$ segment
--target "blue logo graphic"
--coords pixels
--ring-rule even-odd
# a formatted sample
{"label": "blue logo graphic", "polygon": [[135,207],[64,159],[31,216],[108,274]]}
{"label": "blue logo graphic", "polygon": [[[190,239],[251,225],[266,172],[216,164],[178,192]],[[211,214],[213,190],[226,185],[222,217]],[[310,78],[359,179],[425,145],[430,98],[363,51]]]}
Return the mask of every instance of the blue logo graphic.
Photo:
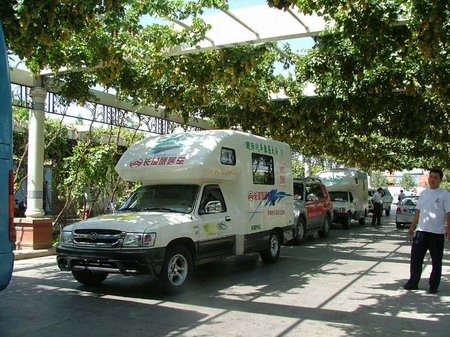
{"label": "blue logo graphic", "polygon": [[[266,202],[265,203],[264,207],[271,206],[273,206],[283,198],[287,196],[291,196],[292,195],[285,192],[280,191],[279,193],[277,189],[273,189],[275,190],[272,190],[268,193]],[[261,204],[263,201],[260,202],[260,203]]]}
{"label": "blue logo graphic", "polygon": [[285,197],[289,196],[293,196],[292,195],[285,192],[279,191],[276,189],[272,189],[274,190],[269,191],[266,198],[265,199],[260,201],[257,208],[253,213],[249,220],[249,222],[250,222],[256,213],[264,203],[264,207],[268,207],[273,206]]}

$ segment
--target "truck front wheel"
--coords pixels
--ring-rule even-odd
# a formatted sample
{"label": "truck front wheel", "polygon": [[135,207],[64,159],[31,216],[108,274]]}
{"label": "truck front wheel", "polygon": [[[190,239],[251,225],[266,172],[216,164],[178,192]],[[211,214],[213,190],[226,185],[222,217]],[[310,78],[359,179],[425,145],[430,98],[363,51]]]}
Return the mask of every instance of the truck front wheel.
{"label": "truck front wheel", "polygon": [[260,252],[261,259],[262,259],[264,263],[268,263],[267,264],[276,262],[278,259],[280,254],[281,246],[280,239],[278,233],[275,231],[273,231],[270,236],[269,242],[269,246],[267,249]]}
{"label": "truck front wheel", "polygon": [[160,281],[165,293],[169,295],[180,293],[182,291],[186,284],[193,268],[192,258],[189,250],[185,247],[180,245],[169,248],[166,254],[161,271]]}
{"label": "truck front wheel", "polygon": [[91,286],[95,286],[100,284],[107,278],[108,274],[108,273],[104,272],[86,271],[78,271],[74,270],[73,269],[72,274],[77,281],[85,285]]}
{"label": "truck front wheel", "polygon": [[349,229],[352,217],[351,216],[350,212],[348,213],[344,216],[343,223],[343,228],[345,229]]}

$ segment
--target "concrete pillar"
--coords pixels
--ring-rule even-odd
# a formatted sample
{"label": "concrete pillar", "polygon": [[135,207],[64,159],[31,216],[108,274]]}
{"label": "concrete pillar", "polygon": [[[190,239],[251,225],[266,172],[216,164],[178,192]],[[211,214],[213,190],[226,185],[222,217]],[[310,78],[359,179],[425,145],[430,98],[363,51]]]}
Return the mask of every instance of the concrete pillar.
{"label": "concrete pillar", "polygon": [[45,213],[43,209],[43,194],[44,148],[44,125],[45,115],[44,111],[45,105],[45,101],[47,93],[45,89],[41,87],[35,87],[30,90],[30,95],[33,102],[33,109],[30,110],[29,119],[28,159],[27,194],[27,208],[25,214],[27,217],[36,218],[42,217]]}
{"label": "concrete pillar", "polygon": [[310,158],[305,158],[304,165],[304,171],[305,177],[309,177],[311,172],[311,169]]}

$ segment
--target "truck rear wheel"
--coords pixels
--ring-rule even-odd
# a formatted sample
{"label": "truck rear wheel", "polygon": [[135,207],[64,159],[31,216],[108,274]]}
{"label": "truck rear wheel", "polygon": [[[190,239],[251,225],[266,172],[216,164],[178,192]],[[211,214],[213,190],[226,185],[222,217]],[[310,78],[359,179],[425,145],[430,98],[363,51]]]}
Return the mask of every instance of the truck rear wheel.
{"label": "truck rear wheel", "polygon": [[262,259],[264,263],[273,263],[277,261],[279,257],[280,253],[281,247],[280,239],[278,234],[276,231],[272,231],[272,232],[269,239],[269,246],[267,249],[260,252],[261,259]]}
{"label": "truck rear wheel", "polygon": [[328,237],[330,229],[330,225],[331,223],[329,215],[325,216],[324,222],[322,227],[321,230],[318,231],[319,236],[323,238],[324,237]]}
{"label": "truck rear wheel", "polygon": [[296,232],[295,236],[293,240],[293,243],[297,245],[302,243],[305,241],[306,235],[306,223],[304,218],[302,217],[300,217],[297,222]]}
{"label": "truck rear wheel", "polygon": [[98,285],[100,284],[107,278],[108,274],[107,272],[84,271],[78,271],[74,270],[73,269],[72,274],[77,281],[85,285],[92,286]]}
{"label": "truck rear wheel", "polygon": [[390,207],[388,207],[385,211],[386,216],[389,216],[390,214]]}
{"label": "truck rear wheel", "polygon": [[189,279],[193,266],[191,254],[186,247],[179,245],[168,249],[165,256],[161,271],[160,282],[166,294],[171,295],[179,293],[183,290]]}

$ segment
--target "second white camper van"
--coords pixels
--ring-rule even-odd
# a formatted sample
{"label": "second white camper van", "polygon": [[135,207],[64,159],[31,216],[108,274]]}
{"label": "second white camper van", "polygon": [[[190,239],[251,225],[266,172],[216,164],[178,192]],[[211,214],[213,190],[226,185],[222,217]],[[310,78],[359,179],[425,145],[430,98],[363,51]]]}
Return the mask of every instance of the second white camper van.
{"label": "second white camper van", "polygon": [[228,130],[217,130],[159,136],[142,140],[128,149],[121,158],[115,168],[123,180],[143,183],[115,213],[92,218],[65,227],[61,235],[61,243],[57,250],[57,261],[61,270],[70,271],[80,283],[92,285],[99,284],[105,280],[109,273],[146,276],[160,281],[167,293],[178,292],[185,284],[194,269],[192,265],[227,256],[258,252],[265,263],[277,262],[282,244],[293,238],[294,215],[293,206],[293,186],[290,149],[287,144],[241,132]]}
{"label": "second white camper van", "polygon": [[335,221],[341,222],[344,228],[348,229],[352,219],[358,220],[360,225],[364,225],[368,210],[369,205],[368,198],[368,177],[365,172],[355,169],[331,169],[333,170],[322,171],[317,174],[326,187],[328,191],[333,205]]}

